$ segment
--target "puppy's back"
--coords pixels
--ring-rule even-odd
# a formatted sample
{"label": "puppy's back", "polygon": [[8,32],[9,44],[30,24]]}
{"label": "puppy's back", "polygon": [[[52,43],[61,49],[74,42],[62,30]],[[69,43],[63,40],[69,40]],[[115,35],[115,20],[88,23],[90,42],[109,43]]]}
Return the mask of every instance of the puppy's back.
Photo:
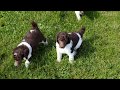
{"label": "puppy's back", "polygon": [[47,40],[46,39],[39,29],[37,23],[33,21],[31,23],[32,27],[30,31],[28,32],[24,38],[26,42],[30,44],[33,48],[37,46],[40,42]]}

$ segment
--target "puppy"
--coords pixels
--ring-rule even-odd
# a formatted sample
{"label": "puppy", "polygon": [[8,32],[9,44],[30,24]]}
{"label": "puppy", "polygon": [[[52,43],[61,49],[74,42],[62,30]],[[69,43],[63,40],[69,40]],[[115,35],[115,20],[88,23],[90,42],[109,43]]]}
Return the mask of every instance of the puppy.
{"label": "puppy", "polygon": [[81,20],[82,15],[83,17],[84,12],[82,11],[75,11],[76,16],[78,20]]}
{"label": "puppy", "polygon": [[32,28],[31,29],[26,35],[22,41],[13,51],[13,56],[15,61],[14,65],[17,66],[19,66],[24,58],[25,61],[26,59],[25,63],[26,69],[28,67],[30,63],[29,59],[31,58],[32,54],[33,51],[37,48],[40,43],[42,43],[46,45],[48,44],[47,40],[41,32],[38,27],[37,23],[34,22],[34,21],[30,24],[32,24]]}
{"label": "puppy", "polygon": [[60,62],[62,58],[62,54],[67,54],[69,57],[69,62],[72,63],[74,59],[75,54],[76,56],[77,50],[81,45],[82,43],[82,38],[85,31],[85,27],[82,27],[80,31],[71,33],[63,32],[58,33],[56,39],[56,47],[57,57],[57,61]]}

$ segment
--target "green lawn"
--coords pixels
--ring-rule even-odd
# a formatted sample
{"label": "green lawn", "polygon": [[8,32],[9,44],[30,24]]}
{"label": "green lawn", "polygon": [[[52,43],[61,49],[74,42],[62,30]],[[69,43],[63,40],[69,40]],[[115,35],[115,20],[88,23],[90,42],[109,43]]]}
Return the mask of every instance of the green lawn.
{"label": "green lawn", "polygon": [[[75,15],[74,11],[20,11],[0,11],[0,78],[3,79],[105,79],[109,79],[120,78],[120,40],[119,42],[120,36],[120,12],[118,11],[86,11],[84,16],[83,16],[81,21],[78,21]],[[39,27],[44,34],[48,39],[49,45],[47,46],[42,45],[38,47],[37,52],[33,53],[33,57],[31,59],[31,63],[29,68],[25,69],[24,60],[20,67],[16,68],[14,65],[14,61],[12,55],[13,48],[15,48],[21,41],[23,37],[26,33],[31,28],[31,24],[29,23],[33,20],[37,22]],[[75,58],[75,62],[74,64],[70,64],[67,55],[64,55],[62,60],[61,63],[56,62],[56,58],[57,58],[56,54],[55,43],[56,34],[61,31],[65,31],[69,32],[78,31],[82,26],[86,26],[86,31],[83,38],[83,42],[81,47]]]}

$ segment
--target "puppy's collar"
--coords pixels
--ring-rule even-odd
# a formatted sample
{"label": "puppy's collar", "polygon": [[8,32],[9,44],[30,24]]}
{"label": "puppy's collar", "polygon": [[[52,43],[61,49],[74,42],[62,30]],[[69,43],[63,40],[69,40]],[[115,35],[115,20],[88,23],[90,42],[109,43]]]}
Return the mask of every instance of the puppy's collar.
{"label": "puppy's collar", "polygon": [[32,51],[32,47],[30,46],[31,45],[26,42],[24,41],[20,43],[17,47],[22,45],[26,45],[24,46],[28,47],[29,50],[28,59],[31,57]]}

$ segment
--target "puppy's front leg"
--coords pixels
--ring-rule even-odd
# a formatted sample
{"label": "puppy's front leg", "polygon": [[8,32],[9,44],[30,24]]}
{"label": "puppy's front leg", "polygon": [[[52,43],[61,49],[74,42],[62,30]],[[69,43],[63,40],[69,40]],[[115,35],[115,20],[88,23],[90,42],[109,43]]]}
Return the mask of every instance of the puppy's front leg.
{"label": "puppy's front leg", "polygon": [[57,49],[57,62],[61,62],[62,57],[62,53],[60,53]]}
{"label": "puppy's front leg", "polygon": [[29,60],[26,60],[25,63],[26,68],[28,68],[30,63]]}
{"label": "puppy's front leg", "polygon": [[24,57],[23,59],[26,60],[25,63],[25,67],[28,68],[30,63],[30,61]]}
{"label": "puppy's front leg", "polygon": [[[25,66],[27,69],[30,63],[29,59],[31,58],[32,54],[30,53],[29,52],[28,57],[24,57],[23,59],[25,60]],[[25,56],[27,56],[26,54]]]}

